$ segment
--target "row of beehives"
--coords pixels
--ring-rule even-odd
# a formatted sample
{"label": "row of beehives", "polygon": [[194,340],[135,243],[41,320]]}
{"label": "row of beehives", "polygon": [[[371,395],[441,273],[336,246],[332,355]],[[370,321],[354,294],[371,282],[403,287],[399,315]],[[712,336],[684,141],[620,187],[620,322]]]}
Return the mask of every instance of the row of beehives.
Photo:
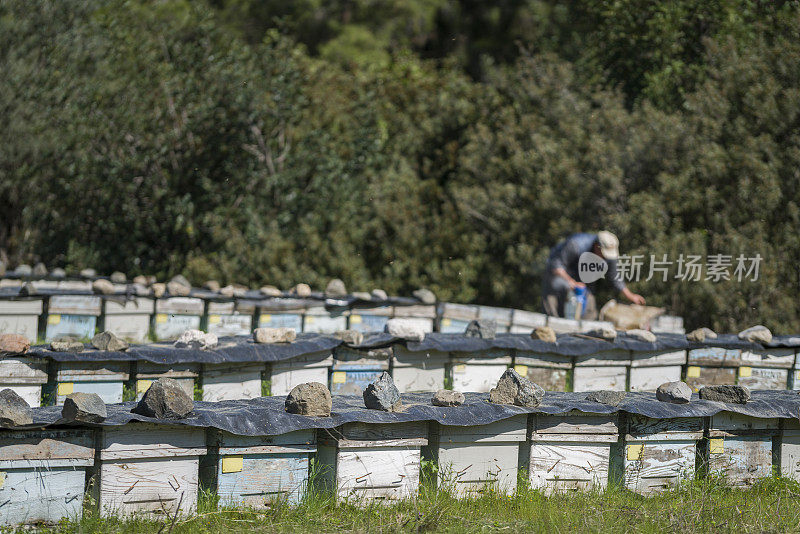
{"label": "row of beehives", "polygon": [[81,516],[85,492],[92,496],[91,502],[107,515],[152,514],[191,514],[196,508],[199,488],[207,488],[219,495],[222,504],[261,508],[281,499],[295,504],[309,487],[332,491],[340,498],[361,502],[406,500],[418,496],[423,458],[436,461],[428,481],[465,498],[489,491],[514,493],[519,480],[545,491],[602,489],[615,480],[636,493],[649,494],[677,485],[681,480],[711,473],[723,475],[731,486],[745,486],[770,475],[775,464],[783,475],[800,481],[800,423],[796,420],[760,419],[722,412],[710,418],[651,419],[627,414],[519,415],[481,426],[447,426],[431,422],[377,424],[351,423],[329,430],[300,430],[277,436],[239,436],[223,431],[186,426],[137,423],[93,429],[47,429],[0,432],[0,469],[2,473],[0,522],[8,524],[76,518]]}
{"label": "row of beehives", "polygon": [[438,305],[380,306],[337,310],[325,308],[323,300],[316,306],[308,306],[307,301],[293,306],[290,299],[274,299],[273,304],[245,299],[226,302],[207,301],[197,297],[172,297],[157,299],[136,297],[126,300],[89,295],[52,295],[54,296],[0,301],[0,333],[19,333],[34,341],[39,337],[49,341],[65,336],[90,339],[97,330],[108,330],[131,342],[175,339],[188,329],[201,329],[219,336],[250,334],[255,327],[293,327],[297,332],[328,333],[349,329],[365,332],[381,332],[390,317],[414,318],[424,332],[463,333],[470,321],[476,319],[490,319],[497,323],[497,332],[530,333],[534,327],[549,325],[558,333],[575,332],[612,324],[595,321],[573,321],[520,310],[482,306],[443,303]]}
{"label": "row of beehives", "polygon": [[190,395],[196,390],[202,391],[202,400],[211,401],[257,398],[265,393],[264,381],[269,381],[270,395],[284,395],[301,382],[326,383],[334,394],[358,394],[384,371],[389,371],[401,392],[432,392],[446,387],[465,392],[487,392],[508,367],[514,367],[517,372],[550,391],[578,391],[606,390],[653,391],[664,382],[684,380],[697,391],[702,385],[739,384],[754,389],[800,389],[800,362],[793,348],[753,350],[713,348],[640,352],[615,350],[582,356],[574,356],[499,349],[470,353],[466,352],[410,351],[400,343],[384,349],[358,350],[343,345],[331,351],[322,351],[268,364],[261,362],[210,364],[159,364],[143,361],[80,361],[58,362],[30,356],[0,359],[0,387],[12,388],[32,406],[39,406],[44,395],[45,404],[61,404],[67,394],[75,392],[96,393],[107,403],[115,403],[141,396],[153,380],[163,376],[177,379]]}

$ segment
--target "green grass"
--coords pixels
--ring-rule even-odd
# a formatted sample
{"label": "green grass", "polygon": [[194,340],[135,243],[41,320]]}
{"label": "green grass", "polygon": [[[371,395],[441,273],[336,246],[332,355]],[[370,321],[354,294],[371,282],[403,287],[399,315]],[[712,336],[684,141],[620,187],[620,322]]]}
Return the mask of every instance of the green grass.
{"label": "green grass", "polygon": [[731,489],[714,480],[695,481],[654,497],[643,497],[618,488],[610,488],[602,492],[564,494],[548,497],[539,492],[525,489],[510,497],[493,494],[470,500],[457,500],[446,492],[423,489],[419,498],[390,505],[375,504],[364,506],[334,501],[325,494],[313,494],[297,506],[275,504],[263,510],[217,508],[217,498],[211,493],[201,493],[197,515],[188,519],[135,520],[103,519],[89,513],[79,522],[64,522],[44,532],[111,532],[115,533],[152,532],[197,533],[302,532],[321,533],[347,531],[352,532],[515,532],[526,531],[549,532],[737,532],[800,532],[800,484],[784,479],[771,477],[746,490]]}

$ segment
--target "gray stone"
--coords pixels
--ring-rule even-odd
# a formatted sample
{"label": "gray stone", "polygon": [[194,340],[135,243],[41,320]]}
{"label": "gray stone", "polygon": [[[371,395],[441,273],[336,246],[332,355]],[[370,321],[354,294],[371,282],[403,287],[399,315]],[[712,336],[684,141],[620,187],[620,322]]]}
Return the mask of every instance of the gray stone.
{"label": "gray stone", "polygon": [[360,292],[353,292],[352,295],[355,298],[359,300],[370,301],[372,301],[372,295],[366,292],[362,292],[358,291]]}
{"label": "gray stone", "polygon": [[221,287],[220,283],[218,281],[214,280],[207,280],[203,285],[204,288],[209,290],[212,291],[216,292],[220,291]]}
{"label": "gray stone", "polygon": [[95,278],[97,277],[97,273],[95,269],[91,268],[85,268],[80,271],[79,275],[84,278]]}
{"label": "gray stone", "polygon": [[309,416],[329,417],[331,412],[332,404],[331,393],[325,385],[317,382],[305,383],[296,386],[290,391],[285,400],[285,409],[288,413]]}
{"label": "gray stone", "polygon": [[424,340],[426,334],[423,328],[418,324],[411,320],[398,318],[388,319],[385,325],[384,331],[396,337],[411,341],[420,341]]}
{"label": "gray stone", "polygon": [[641,329],[633,329],[627,331],[626,334],[630,337],[637,339],[641,341],[653,343],[657,341],[657,338],[655,334],[649,331]]}
{"label": "gray stone", "polygon": [[84,351],[84,344],[81,342],[71,338],[63,337],[51,342],[50,345],[51,350],[57,352],[65,352],[78,353]]}
{"label": "gray stone", "polygon": [[771,342],[773,336],[769,329],[762,325],[757,325],[741,331],[738,335],[739,339],[745,340],[750,342],[757,343],[766,344]]}
{"label": "gray stone", "polygon": [[602,327],[600,328],[592,329],[584,333],[585,335],[611,341],[617,338],[617,333],[615,329],[608,327]]}
{"label": "gray stone", "polygon": [[291,289],[290,293],[297,296],[302,297],[307,297],[311,295],[311,289],[309,285],[304,283],[301,283],[296,285]]}
{"label": "gray stone", "polygon": [[104,351],[126,351],[129,347],[128,343],[121,339],[112,332],[110,331],[104,331],[104,332],[96,334],[93,338],[91,343],[96,349]]}
{"label": "gray stone", "polygon": [[27,353],[30,347],[30,341],[27,337],[20,334],[0,334],[0,356],[6,356],[19,355]]}
{"label": "gray stone", "polygon": [[166,284],[162,283],[154,283],[150,285],[155,298],[160,298],[164,296],[166,291]]}
{"label": "gray stone", "polygon": [[50,278],[61,279],[66,278],[66,271],[62,268],[54,268],[50,273]]}
{"label": "gray stone", "polygon": [[437,300],[435,294],[431,291],[425,288],[421,288],[412,292],[412,295],[424,304],[429,305],[436,304]]}
{"label": "gray stone", "polygon": [[461,406],[465,400],[464,394],[458,391],[442,389],[440,389],[433,395],[431,402],[434,406],[449,407]]}
{"label": "gray stone", "polygon": [[623,401],[626,396],[626,391],[618,391],[602,390],[600,391],[594,391],[587,394],[586,400],[612,406],[618,406]]}
{"label": "gray stone", "polygon": [[97,279],[92,282],[92,289],[95,293],[100,294],[109,295],[115,293],[115,289],[113,283],[108,280],[104,279]]}
{"label": "gray stone", "polygon": [[230,298],[237,297],[237,298],[244,297],[248,288],[244,286],[239,285],[235,284],[231,284],[226,286],[219,290],[219,293],[223,296]]}
{"label": "gray stone", "polygon": [[191,284],[188,280],[187,278],[180,274],[173,276],[170,280],[170,282],[181,285],[187,288],[191,289],[192,285]]}
{"label": "gray stone", "polygon": [[32,275],[32,269],[30,265],[24,264],[20,264],[14,269],[14,274],[21,277],[28,277]]}
{"label": "gray stone", "polygon": [[148,280],[146,276],[142,275],[138,275],[133,278],[133,283],[136,284],[146,287],[148,286]]}
{"label": "gray stone", "polygon": [[127,276],[123,273],[119,271],[115,271],[110,275],[110,279],[112,283],[119,284],[125,284],[127,281]]}
{"label": "gray stone", "polygon": [[205,333],[199,330],[191,329],[186,331],[175,341],[174,346],[177,348],[188,348],[204,350],[211,349],[217,346],[218,342],[218,338],[216,334],[210,333]]}
{"label": "gray stone", "polygon": [[703,343],[707,339],[716,339],[717,335],[714,331],[706,327],[702,327],[694,330],[685,335],[688,341]]}
{"label": "gray stone", "polygon": [[710,386],[705,386],[700,389],[699,394],[700,399],[720,402],[742,404],[746,404],[751,398],[750,390],[746,386],[732,385],[714,385]]}
{"label": "gray stone", "polygon": [[283,293],[280,289],[271,285],[267,285],[260,288],[260,292],[264,295],[270,297],[281,297]]}
{"label": "gray stone", "polygon": [[193,401],[177,381],[171,378],[160,378],[152,383],[132,412],[149,417],[160,419],[180,419],[189,415],[193,409]]}
{"label": "gray stone", "polygon": [[507,369],[500,378],[495,388],[490,390],[490,402],[498,404],[510,404],[525,407],[535,407],[539,405],[544,397],[545,391],[543,388],[518,374],[514,369]]}
{"label": "gray stone", "polygon": [[106,419],[107,415],[107,411],[106,406],[102,399],[96,393],[83,393],[79,392],[67,395],[62,410],[62,418],[71,421],[89,423],[99,423]]}
{"label": "gray stone", "polygon": [[364,405],[369,409],[380,410],[390,412],[400,411],[402,406],[400,394],[391,377],[388,373],[384,371],[377,380],[369,384],[366,388],[363,394]]}
{"label": "gray stone", "polygon": [[545,326],[538,326],[533,329],[531,336],[533,339],[537,339],[546,342],[550,343],[554,343],[558,340],[555,331],[551,327]]}
{"label": "gray stone", "polygon": [[44,277],[48,275],[48,271],[44,263],[40,262],[33,267],[32,271],[32,275],[35,277],[40,278]]}
{"label": "gray stone", "polygon": [[326,287],[325,292],[326,297],[338,297],[345,296],[348,294],[344,282],[340,279],[335,279],[330,280]]}
{"label": "gray stone", "polygon": [[174,281],[171,281],[166,284],[166,290],[170,296],[187,296],[191,293],[191,288],[189,287]]}
{"label": "gray stone", "polygon": [[464,333],[466,337],[471,337],[483,339],[495,339],[496,335],[497,324],[495,320],[481,319],[476,320],[472,320],[467,326]]}
{"label": "gray stone", "polygon": [[387,300],[388,298],[388,294],[382,289],[377,288],[372,290],[371,295],[373,299],[378,300]]}
{"label": "gray stone", "polygon": [[344,331],[339,331],[334,334],[334,337],[341,340],[345,343],[349,345],[360,345],[363,341],[364,337],[363,333],[356,330],[342,330]]}
{"label": "gray stone", "polygon": [[656,389],[656,397],[659,401],[677,404],[685,404],[690,402],[691,400],[692,391],[689,385],[681,381],[675,381],[662,384]]}
{"label": "gray stone", "polygon": [[253,333],[253,338],[256,343],[290,343],[296,341],[296,330],[292,328],[281,327],[279,328],[271,328],[264,327],[260,328],[256,328]]}
{"label": "gray stone", "polygon": [[7,388],[0,391],[0,427],[13,427],[25,425],[29,425],[33,423],[32,412],[31,408],[25,400],[20,397],[17,393]]}

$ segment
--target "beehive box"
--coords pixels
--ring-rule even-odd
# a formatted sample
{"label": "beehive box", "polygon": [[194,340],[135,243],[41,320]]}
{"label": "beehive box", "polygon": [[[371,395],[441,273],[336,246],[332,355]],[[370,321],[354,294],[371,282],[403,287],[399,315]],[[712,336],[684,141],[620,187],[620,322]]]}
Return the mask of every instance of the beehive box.
{"label": "beehive box", "polygon": [[626,423],[625,446],[623,459],[625,487],[637,493],[645,495],[659,492],[675,486],[683,480],[693,478],[695,474],[697,449],[697,442],[703,438],[703,419],[698,417],[688,418],[654,419],[636,415],[629,415]]}
{"label": "beehive box", "polygon": [[393,306],[393,317],[398,318],[403,318],[407,323],[409,321],[424,332],[429,333],[434,331],[434,327],[436,315],[436,307],[432,305],[411,305],[407,306]]}
{"label": "beehive box", "polygon": [[333,363],[333,356],[331,351],[322,351],[317,353],[308,354],[277,362],[273,362],[270,367],[271,385],[271,394],[277,396],[286,395],[296,386],[303,383],[314,382],[328,385],[330,369]]}
{"label": "beehive box", "polygon": [[389,424],[349,423],[333,429],[318,430],[318,446],[317,461],[319,465],[319,483],[321,488],[334,494],[340,499],[358,502],[390,502],[416,497],[419,488],[420,474],[421,447],[427,445],[427,422],[406,422]]}
{"label": "beehive box", "polygon": [[412,392],[434,392],[444,388],[445,372],[449,359],[449,353],[431,350],[425,351],[410,351],[401,344],[393,346],[392,369],[391,373],[396,386],[401,393]]}
{"label": "beehive box", "polygon": [[796,419],[782,419],[780,422],[780,437],[777,448],[780,471],[781,475],[794,480],[800,482],[800,422]]}
{"label": "beehive box", "polygon": [[551,327],[556,333],[572,333],[581,331],[581,322],[576,320],[551,316],[547,316],[547,326]]}
{"label": "beehive box", "polygon": [[326,309],[325,307],[320,306],[316,307],[311,307],[305,310],[303,321],[303,332],[330,334],[347,329],[347,320],[349,312],[343,309],[333,310]]}
{"label": "beehive box", "polygon": [[213,402],[225,400],[251,399],[261,397],[262,376],[266,370],[265,363],[238,363],[230,362],[222,364],[203,364],[202,369],[202,400]]}
{"label": "beehive box", "polygon": [[94,464],[94,442],[92,432],[85,430],[37,430],[20,431],[0,430],[0,516],[0,525],[17,525],[42,522],[53,523],[65,518],[79,520],[81,516],[87,469]]}
{"label": "beehive box", "polygon": [[156,307],[153,299],[142,297],[135,297],[128,300],[104,299],[103,304],[102,329],[114,333],[121,338],[133,343],[142,343],[148,341],[151,322],[151,318]]}
{"label": "beehive box", "polygon": [[93,469],[91,485],[93,496],[102,516],[128,516],[134,514],[169,515],[187,515],[195,512],[197,504],[199,468],[199,458],[206,453],[204,429],[178,425],[161,425],[133,422],[121,426],[105,427],[98,431],[98,439],[96,461]]}
{"label": "beehive box", "polygon": [[487,492],[496,492],[509,495],[516,491],[519,466],[520,445],[527,439],[527,415],[519,415],[484,425],[458,426],[432,424],[429,449],[438,466],[438,486],[448,490],[460,497],[475,497]]}
{"label": "beehive box", "polygon": [[496,332],[501,333],[507,333],[511,327],[513,310],[504,308],[485,306],[478,306],[478,319],[495,321],[497,327]]}
{"label": "beehive box", "polygon": [[439,332],[446,333],[463,333],[470,322],[478,318],[478,306],[447,303],[441,303],[438,308],[439,318]]}
{"label": "beehive box", "polygon": [[57,405],[62,405],[67,395],[78,392],[85,393],[96,393],[106,404],[120,403],[123,399],[123,393],[124,383],[129,380],[131,367],[131,363],[126,361],[72,361],[68,362],[54,362],[55,373],[50,376],[55,378],[55,399]]}
{"label": "beehive box", "polygon": [[194,387],[200,373],[200,364],[158,364],[145,361],[139,361],[133,363],[133,375],[135,383],[136,393],[136,400],[139,401],[152,384],[152,382],[160,378],[170,378],[176,380],[182,389],[193,399],[194,393]]}
{"label": "beehive box", "polygon": [[517,333],[530,334],[534,328],[541,326],[546,326],[547,322],[547,317],[545,314],[514,309],[512,315],[512,322],[509,331],[511,333]]}
{"label": "beehive box", "polygon": [[292,328],[298,333],[303,331],[303,314],[306,308],[298,304],[292,299],[273,299],[269,304],[262,304],[259,309],[259,316],[258,327],[263,328]]}
{"label": "beehive box", "polygon": [[618,415],[614,414],[590,414],[575,412],[557,415],[534,414],[531,421],[530,440],[529,472],[531,488],[542,489],[547,493],[580,490],[584,491],[605,488],[608,483],[612,446],[618,441],[619,433]]}
{"label": "beehive box", "polygon": [[574,377],[573,390],[578,392],[602,390],[625,391],[627,386],[627,377],[631,359],[630,351],[615,349],[592,354],[575,357]]}
{"label": "beehive box", "polygon": [[39,318],[43,310],[43,299],[30,299],[0,300],[0,333],[13,333],[23,335],[33,342],[37,340]]}
{"label": "beehive box", "polygon": [[683,368],[687,360],[686,350],[667,350],[654,351],[632,351],[629,384],[630,391],[655,391],[662,383],[680,381]]}
{"label": "beehive box", "polygon": [[61,336],[71,336],[79,339],[92,338],[95,334],[98,318],[101,314],[101,297],[86,295],[56,295],[50,297],[48,302],[45,332],[45,340],[49,342]]}
{"label": "beehive box", "polygon": [[453,390],[465,392],[487,392],[494,387],[501,376],[512,364],[512,356],[510,351],[494,349],[481,352],[463,353],[455,352],[451,354],[449,369]]}
{"label": "beehive box", "polygon": [[571,382],[571,377],[573,362],[573,357],[552,353],[541,353],[517,350],[514,359],[514,369],[522,376],[527,378],[548,391],[567,391],[568,386]]}
{"label": "beehive box", "polygon": [[42,395],[42,386],[48,382],[47,363],[45,359],[23,356],[0,359],[0,390],[7,388],[11,389],[21,397],[32,407],[40,407]]}
{"label": "beehive box", "polygon": [[392,306],[381,306],[383,307],[363,308],[355,308],[350,311],[348,322],[348,328],[354,330],[361,332],[383,332],[385,325],[394,312]]}
{"label": "beehive box", "polygon": [[720,347],[705,347],[688,350],[685,382],[695,391],[706,385],[729,385],[736,384],[738,369],[741,364],[741,351],[737,349],[728,349]]}
{"label": "beehive box", "polygon": [[339,346],[334,351],[330,388],[332,394],[361,394],[368,384],[376,380],[384,371],[388,371],[392,354],[392,347],[364,350],[358,350],[343,346]]}
{"label": "beehive box", "polygon": [[255,311],[255,307],[252,301],[240,301],[234,302],[208,302],[207,307],[207,332],[216,334],[218,336],[226,336],[249,335],[252,331],[252,322]]}
{"label": "beehive box", "polygon": [[796,390],[800,390],[800,352],[797,352],[795,358],[795,362],[790,372],[789,379],[789,389]]}
{"label": "beehive box", "polygon": [[709,473],[723,475],[731,486],[750,486],[758,479],[771,476],[772,468],[773,437],[778,435],[779,425],[777,419],[760,419],[723,411],[710,418],[706,455]]}
{"label": "beehive box", "polygon": [[316,452],[316,438],[314,430],[302,430],[274,436],[241,436],[214,429],[207,429],[208,454],[202,458],[200,471],[201,485],[214,491],[224,506],[244,506],[250,508],[263,509],[277,503],[298,504],[303,497],[309,480],[310,457]]}
{"label": "beehive box", "polygon": [[741,350],[741,364],[738,370],[738,384],[746,386],[751,389],[770,390],[786,390],[789,386],[789,375],[794,364],[795,353],[793,348],[769,348],[760,350]]}
{"label": "beehive box", "polygon": [[154,331],[156,340],[175,340],[187,330],[194,329],[199,329],[204,310],[204,304],[201,299],[192,297],[171,297],[155,300]]}

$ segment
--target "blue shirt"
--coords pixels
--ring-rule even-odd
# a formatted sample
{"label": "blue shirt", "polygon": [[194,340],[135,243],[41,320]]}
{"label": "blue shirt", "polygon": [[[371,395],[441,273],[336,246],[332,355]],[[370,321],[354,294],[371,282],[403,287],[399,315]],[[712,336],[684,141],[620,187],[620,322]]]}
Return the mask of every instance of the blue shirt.
{"label": "blue shirt", "polygon": [[[583,253],[592,251],[594,245],[597,241],[597,235],[589,233],[577,233],[571,235],[566,239],[558,244],[551,250],[546,267],[548,274],[558,268],[563,268],[573,279],[580,281],[578,270],[579,268],[579,258]],[[617,278],[617,260],[611,260],[605,259],[609,269],[605,275],[605,279],[609,281],[616,290],[621,291],[626,287],[622,280]]]}

